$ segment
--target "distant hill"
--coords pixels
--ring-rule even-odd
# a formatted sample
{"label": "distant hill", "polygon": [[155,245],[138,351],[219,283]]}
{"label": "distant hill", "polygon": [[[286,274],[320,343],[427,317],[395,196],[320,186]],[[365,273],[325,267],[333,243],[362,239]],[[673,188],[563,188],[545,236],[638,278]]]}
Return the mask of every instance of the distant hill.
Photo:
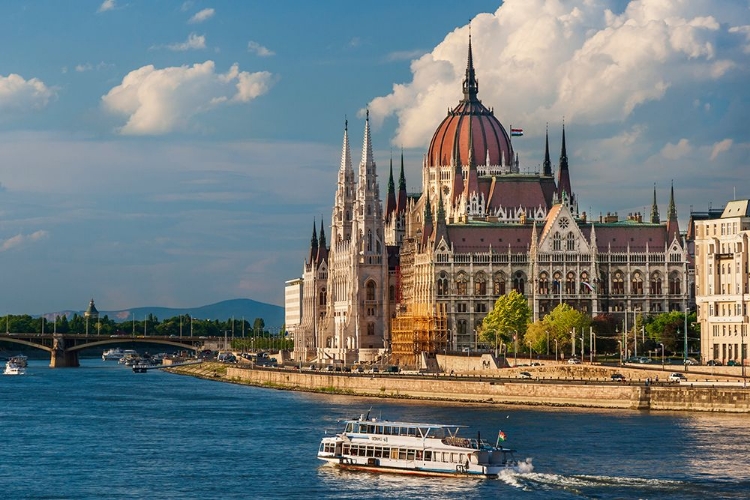
{"label": "distant hill", "polygon": [[[182,314],[186,314],[198,319],[227,320],[233,317],[237,320],[246,319],[250,324],[257,318],[262,318],[267,328],[280,328],[284,322],[284,308],[279,306],[260,302],[250,299],[232,299],[209,305],[191,308],[171,308],[150,306],[114,311],[99,311],[100,316],[106,315],[117,322],[121,322],[134,317],[138,320],[143,320],[149,313],[161,320]],[[55,315],[59,316],[66,315],[70,318],[75,313],[82,315],[85,311],[63,311],[55,313],[48,313],[44,315],[48,320],[52,320]]]}

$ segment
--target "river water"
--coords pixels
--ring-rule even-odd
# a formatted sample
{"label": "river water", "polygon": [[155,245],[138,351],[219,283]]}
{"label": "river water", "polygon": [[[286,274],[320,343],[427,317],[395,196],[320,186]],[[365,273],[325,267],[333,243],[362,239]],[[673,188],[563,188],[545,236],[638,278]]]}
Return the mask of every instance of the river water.
{"label": "river water", "polygon": [[[162,499],[247,498],[520,498],[674,499],[746,498],[750,496],[750,417],[715,414],[663,413],[460,405],[323,395],[256,388],[191,378],[153,370],[141,375],[115,363],[84,358],[79,369],[49,369],[46,362],[32,360],[25,376],[0,376],[0,497],[30,499],[158,498]],[[518,449],[517,458],[527,459],[531,464],[493,480],[457,478],[421,478],[343,471],[322,465],[315,455],[322,434],[338,430],[337,419],[356,417],[372,408],[372,414],[389,419],[470,425],[465,435],[496,436],[500,428],[508,435],[505,445]]]}

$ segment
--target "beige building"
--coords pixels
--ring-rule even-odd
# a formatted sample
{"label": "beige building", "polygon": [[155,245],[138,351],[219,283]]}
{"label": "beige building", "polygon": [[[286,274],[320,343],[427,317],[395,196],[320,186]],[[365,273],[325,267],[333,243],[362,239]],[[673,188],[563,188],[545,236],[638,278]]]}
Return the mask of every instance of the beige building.
{"label": "beige building", "polygon": [[750,200],[729,201],[720,216],[714,210],[703,220],[693,219],[695,234],[695,253],[696,299],[701,330],[701,356],[704,363],[710,360],[721,361],[724,365],[730,362],[747,363],[748,304],[750,300],[748,285],[750,266]]}

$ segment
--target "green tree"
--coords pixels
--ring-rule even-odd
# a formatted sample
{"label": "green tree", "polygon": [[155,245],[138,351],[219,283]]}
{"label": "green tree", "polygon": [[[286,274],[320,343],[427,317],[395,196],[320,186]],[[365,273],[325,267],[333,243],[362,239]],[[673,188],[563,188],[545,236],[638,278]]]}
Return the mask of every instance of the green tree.
{"label": "green tree", "polygon": [[[546,341],[546,333],[549,332],[550,342],[558,340],[558,348],[561,352],[566,348],[571,347],[571,332],[576,328],[576,336],[579,337],[581,332],[587,332],[591,322],[590,318],[586,315],[574,309],[567,304],[559,304],[555,309],[545,316],[542,322],[545,328],[545,343]],[[585,333],[584,338],[588,338],[588,333]]]}
{"label": "green tree", "polygon": [[489,345],[494,346],[510,342],[515,334],[519,335],[519,342],[527,327],[531,313],[526,297],[514,290],[509,293],[498,298],[493,308],[485,317],[480,328],[480,339]]}

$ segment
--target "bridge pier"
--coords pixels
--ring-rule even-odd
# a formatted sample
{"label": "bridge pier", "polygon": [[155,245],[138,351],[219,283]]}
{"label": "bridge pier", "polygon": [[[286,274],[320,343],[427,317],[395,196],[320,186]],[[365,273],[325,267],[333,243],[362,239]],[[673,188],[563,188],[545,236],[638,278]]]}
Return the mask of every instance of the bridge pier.
{"label": "bridge pier", "polygon": [[51,351],[51,355],[50,368],[80,367],[77,351],[69,351],[65,349],[65,344],[63,336],[60,334],[55,334],[53,337],[53,348]]}

